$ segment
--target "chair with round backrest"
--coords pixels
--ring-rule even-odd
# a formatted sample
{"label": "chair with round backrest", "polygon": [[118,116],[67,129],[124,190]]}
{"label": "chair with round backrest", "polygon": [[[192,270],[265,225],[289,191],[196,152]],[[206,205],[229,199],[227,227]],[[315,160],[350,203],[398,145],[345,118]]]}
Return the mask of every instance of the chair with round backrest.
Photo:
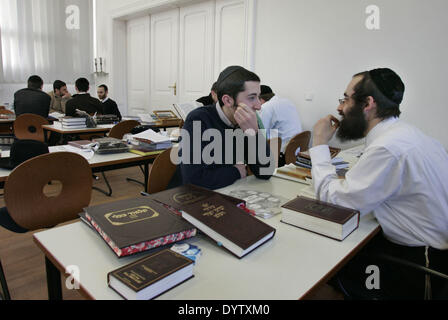
{"label": "chair with round backrest", "polygon": [[0,106],[0,110],[6,110],[6,107],[4,106]]}
{"label": "chair with round backrest", "polygon": [[[42,155],[31,159],[23,163],[11,172],[5,184],[4,195],[7,213],[16,225],[24,229],[30,231],[54,227],[59,224],[76,219],[79,213],[90,204],[92,186],[91,169],[87,161],[81,156],[74,153],[61,152]],[[51,182],[59,182],[63,185],[60,194],[56,191],[51,194],[47,195],[44,190]],[[4,280],[4,275],[0,267],[0,280]],[[3,290],[7,292],[6,279],[4,283]],[[9,296],[9,293],[4,295]]]}
{"label": "chair with round backrest", "polygon": [[124,135],[129,133],[136,127],[140,125],[139,121],[133,120],[128,120],[119,123],[113,127],[109,133],[109,137],[118,139],[122,139]]}
{"label": "chair with round backrest", "polygon": [[305,131],[292,138],[288,144],[285,151],[285,157],[286,165],[296,163],[297,159],[297,157],[296,153],[298,149],[299,148],[300,148],[300,152],[304,152],[309,150],[309,146],[311,138],[311,132],[309,131]]}
{"label": "chair with round backrest", "polygon": [[14,123],[14,133],[17,139],[22,140],[35,140],[45,142],[46,140],[44,132],[43,125],[47,125],[49,124],[48,120],[39,115],[31,114],[23,114],[16,119]]}
{"label": "chair with round backrest", "polygon": [[147,194],[154,194],[166,190],[168,186],[176,171],[177,167],[171,160],[171,155],[178,156],[179,147],[172,147],[174,148],[167,149],[156,158],[149,172]]}

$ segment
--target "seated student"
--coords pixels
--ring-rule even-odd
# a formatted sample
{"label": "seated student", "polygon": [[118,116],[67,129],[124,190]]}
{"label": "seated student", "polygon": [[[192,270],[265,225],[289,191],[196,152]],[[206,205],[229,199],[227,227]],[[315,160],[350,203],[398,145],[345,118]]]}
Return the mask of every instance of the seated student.
{"label": "seated student", "polygon": [[65,114],[66,112],[66,103],[72,98],[70,93],[68,92],[66,83],[60,80],[56,80],[53,85],[53,91],[49,92],[48,93],[48,94],[51,98],[50,109],[50,113],[55,112],[57,112]]}
{"label": "seated student", "polygon": [[98,97],[100,100],[103,106],[103,114],[108,115],[116,115],[119,119],[121,122],[122,117],[117,105],[117,103],[108,97],[108,88],[107,86],[103,84],[98,87],[97,91]]}
{"label": "seated student", "polygon": [[272,138],[269,134],[271,129],[278,130],[278,135],[282,140],[282,147],[281,152],[285,152],[287,145],[291,139],[303,131],[301,121],[296,106],[289,100],[285,98],[281,98],[276,95],[269,86],[265,86],[261,85],[261,94],[260,98],[262,105],[261,118],[268,135],[268,139]]}
{"label": "seated student", "polygon": [[28,80],[28,88],[22,89],[18,91],[14,94],[14,107],[16,116],[18,117],[23,114],[34,114],[39,115],[45,118],[48,118],[50,107],[51,98],[46,93],[42,91],[44,83],[42,79],[36,75],[32,75]]}
{"label": "seated student", "polygon": [[[344,290],[348,292],[376,293],[379,298],[423,299],[430,281],[435,292],[440,289],[443,282],[436,278],[426,281],[424,274],[373,258],[372,254],[383,253],[395,256],[444,273],[448,270],[448,154],[440,143],[427,136],[416,128],[400,120],[400,105],[403,99],[405,86],[399,76],[391,69],[376,69],[371,71],[356,74],[350,83],[338,108],[342,121],[330,115],[318,122],[314,128],[314,147],[309,151],[313,164],[312,172],[314,187],[319,198],[324,201],[360,210],[363,215],[372,212],[382,227],[382,233],[365,248],[362,255],[357,256],[338,276]],[[339,180],[331,161],[328,143],[335,133],[339,129],[337,136],[343,141],[366,138],[366,148],[358,163],[347,173],[346,179]],[[365,273],[368,266],[378,266],[380,270],[380,290],[367,290],[366,281],[369,275]]]}
{"label": "seated student", "polygon": [[91,115],[99,114],[103,114],[103,107],[101,103],[98,99],[91,97],[89,93],[90,85],[88,80],[84,78],[81,78],[75,81],[75,87],[77,94],[73,95],[72,99],[67,102],[66,107],[66,116],[76,116],[76,109],[86,112]]}
{"label": "seated student", "polygon": [[218,102],[217,91],[217,82],[215,82],[212,87],[209,95],[201,98],[197,100],[196,101],[203,104],[203,106],[207,106],[216,104]]}
{"label": "seated student", "polygon": [[[259,130],[257,122],[256,112],[261,106],[259,99],[260,89],[260,80],[257,75],[239,66],[234,66],[228,68],[221,73],[217,86],[218,104],[196,109],[191,112],[187,118],[182,132],[181,157],[183,162],[180,166],[184,185],[190,183],[213,190],[228,186],[247,176],[247,164],[256,177],[262,179],[270,179],[275,168],[275,161],[271,158],[269,146],[264,136]],[[206,138],[210,134],[213,138]],[[213,159],[206,159],[207,155]]]}

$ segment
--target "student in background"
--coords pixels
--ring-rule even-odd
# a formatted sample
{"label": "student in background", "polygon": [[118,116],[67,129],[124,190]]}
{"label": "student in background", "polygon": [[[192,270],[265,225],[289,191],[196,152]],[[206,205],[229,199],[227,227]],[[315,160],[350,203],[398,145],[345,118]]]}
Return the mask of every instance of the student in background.
{"label": "student in background", "polygon": [[209,95],[201,98],[197,100],[196,101],[203,104],[203,106],[207,106],[216,104],[218,102],[217,91],[217,82],[215,82],[212,87]]}
{"label": "student in background", "polygon": [[70,93],[68,92],[66,83],[60,80],[56,80],[53,84],[53,91],[49,92],[48,93],[48,94],[51,98],[50,109],[50,113],[56,112],[65,114],[66,112],[66,102],[72,98]]}
{"label": "student in background", "polygon": [[34,114],[39,115],[45,118],[48,118],[50,107],[51,99],[49,95],[42,91],[44,83],[42,79],[36,75],[32,75],[28,80],[28,87],[24,89],[17,91],[14,95],[14,108],[16,116],[18,117],[23,114]]}
{"label": "student in background", "polygon": [[[193,184],[214,190],[228,186],[247,176],[247,167],[249,167],[256,177],[265,180],[270,179],[273,173],[271,164],[275,163],[270,154],[270,148],[265,138],[259,131],[256,113],[262,107],[259,100],[260,90],[260,79],[256,74],[238,66],[232,66],[223,71],[218,79],[217,90],[219,103],[196,109],[189,114],[185,122],[184,129],[189,135],[189,141],[181,140],[182,153],[186,152],[183,144],[188,142],[190,147],[187,155],[183,154],[182,158],[188,158],[190,163],[182,163],[180,167],[184,184]],[[223,147],[221,154],[222,158],[210,164],[205,163],[204,159],[199,157],[200,163],[195,162],[195,157],[203,155],[205,149],[210,148],[209,143],[202,141],[202,133],[209,129],[218,130],[223,141],[216,147]],[[235,143],[235,139],[225,133],[235,133],[237,129],[246,134],[242,144]],[[236,148],[242,148],[244,159],[236,159]],[[250,141],[248,136],[250,131],[255,135],[252,141],[254,145],[249,146]],[[200,135],[195,135],[194,125],[201,127]],[[260,153],[267,156],[267,164],[261,162]],[[227,156],[233,153],[232,163],[227,162]],[[233,147],[233,150],[227,150],[224,146]],[[248,159],[254,159],[254,163],[249,163]],[[200,149],[201,155],[197,154]]]}
{"label": "student in background", "polygon": [[[320,120],[314,128],[313,147],[310,152],[313,165],[312,172],[314,187],[319,200],[359,210],[364,215],[372,212],[382,227],[382,233],[368,244],[365,249],[346,266],[337,276],[344,290],[350,294],[355,292],[380,299],[422,299],[430,296],[431,288],[438,293],[446,282],[434,277],[426,278],[424,273],[373,257],[385,253],[447,274],[448,267],[448,154],[440,143],[429,137],[416,128],[400,120],[400,106],[404,98],[405,85],[397,74],[389,69],[376,69],[356,74],[352,79],[337,110],[342,117],[342,121],[331,115]],[[338,178],[335,167],[331,163],[330,153],[328,143],[336,133],[342,141],[366,139],[366,148],[356,165],[347,174],[344,180]],[[376,290],[368,290],[366,286],[366,271],[369,266],[378,266],[381,274],[380,288]]]}
{"label": "student in background", "polygon": [[260,100],[262,104],[261,118],[263,122],[264,127],[267,131],[268,139],[272,138],[269,131],[273,129],[278,130],[278,135],[282,140],[282,145],[281,152],[284,153],[288,143],[294,137],[303,131],[301,122],[297,108],[291,101],[285,98],[278,97],[269,86],[261,85],[261,91]]}
{"label": "student in background", "polygon": [[86,112],[91,115],[99,114],[103,114],[103,107],[101,103],[98,99],[91,97],[89,93],[90,85],[88,80],[84,78],[81,78],[75,81],[75,87],[77,94],[73,95],[72,99],[67,102],[66,107],[66,116],[76,116],[76,109]]}
{"label": "student in background", "polygon": [[119,119],[121,122],[122,117],[116,102],[108,97],[108,89],[107,85],[103,84],[98,87],[97,92],[98,97],[102,104],[103,108],[103,114],[106,115],[116,115]]}

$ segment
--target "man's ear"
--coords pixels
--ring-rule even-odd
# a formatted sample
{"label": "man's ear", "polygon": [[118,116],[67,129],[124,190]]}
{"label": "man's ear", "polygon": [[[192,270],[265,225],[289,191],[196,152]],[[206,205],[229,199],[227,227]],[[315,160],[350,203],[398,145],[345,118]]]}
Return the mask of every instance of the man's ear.
{"label": "man's ear", "polygon": [[366,99],[366,106],[364,107],[364,111],[366,114],[370,114],[374,116],[376,116],[376,112],[377,106],[376,102],[372,96],[368,96]]}
{"label": "man's ear", "polygon": [[224,104],[224,106],[234,106],[234,100],[231,96],[227,95],[223,95],[222,100],[222,101]]}

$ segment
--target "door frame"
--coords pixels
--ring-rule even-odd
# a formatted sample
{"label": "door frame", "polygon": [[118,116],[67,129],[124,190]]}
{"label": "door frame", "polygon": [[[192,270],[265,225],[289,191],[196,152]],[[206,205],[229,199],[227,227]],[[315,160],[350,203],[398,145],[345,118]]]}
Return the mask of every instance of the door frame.
{"label": "door frame", "polygon": [[[109,84],[116,100],[125,107],[125,114],[129,113],[127,103],[128,99],[127,86],[127,81],[123,82],[123,77],[119,75],[127,75],[127,64],[123,64],[123,61],[127,61],[127,54],[126,50],[127,38],[127,30],[126,25],[128,20],[164,11],[173,9],[173,7],[181,7],[196,3],[205,2],[210,0],[161,0],[150,2],[146,0],[140,0],[133,3],[111,10],[108,21],[109,27],[109,32],[108,37],[111,41],[109,48],[111,48],[110,60],[110,64]],[[242,0],[246,2],[247,13],[246,11],[247,41],[246,40],[247,47],[246,66],[249,70],[254,71],[256,19],[256,8],[257,0]]]}

